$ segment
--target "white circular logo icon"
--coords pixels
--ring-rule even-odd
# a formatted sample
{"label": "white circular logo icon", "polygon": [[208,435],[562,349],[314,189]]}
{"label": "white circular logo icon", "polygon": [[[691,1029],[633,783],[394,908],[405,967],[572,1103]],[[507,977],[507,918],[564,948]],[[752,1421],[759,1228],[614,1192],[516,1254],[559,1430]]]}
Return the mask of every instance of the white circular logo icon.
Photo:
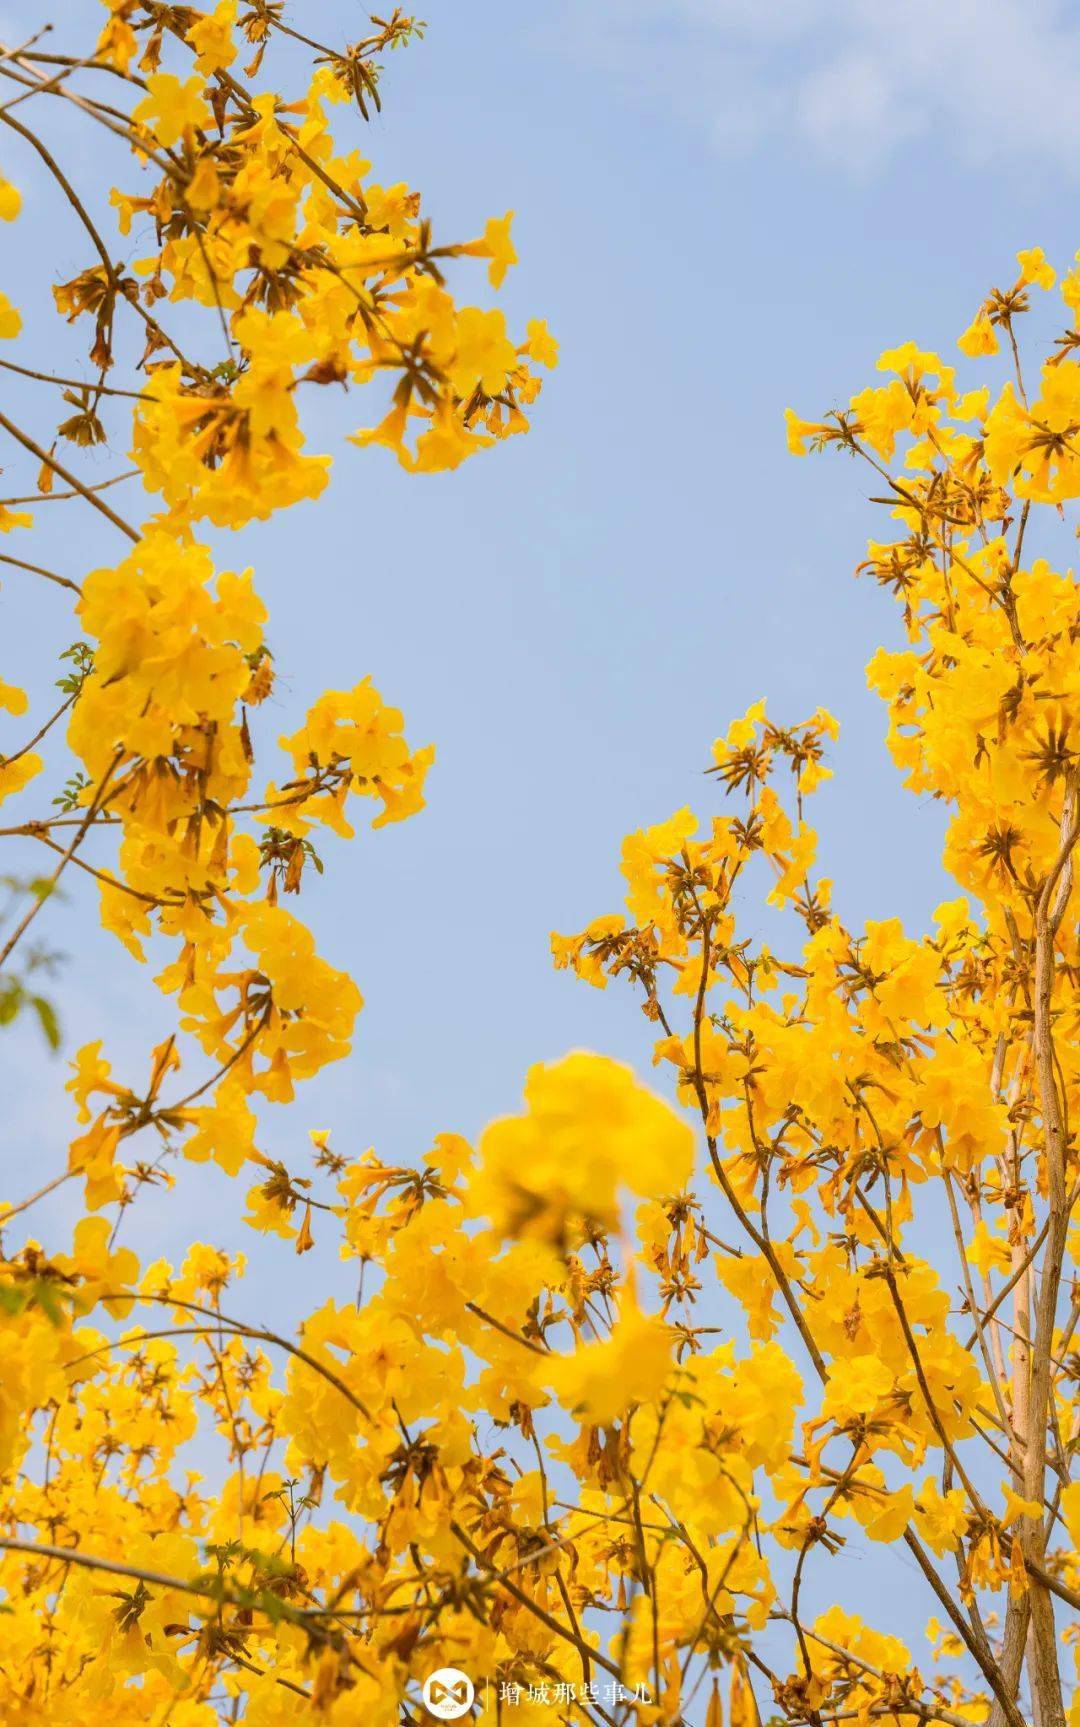
{"label": "white circular logo icon", "polygon": [[424,1704],[429,1714],[439,1720],[450,1721],[459,1719],[467,1713],[473,1704],[475,1693],[472,1682],[467,1675],[454,1668],[443,1668],[430,1675],[424,1682],[422,1692]]}

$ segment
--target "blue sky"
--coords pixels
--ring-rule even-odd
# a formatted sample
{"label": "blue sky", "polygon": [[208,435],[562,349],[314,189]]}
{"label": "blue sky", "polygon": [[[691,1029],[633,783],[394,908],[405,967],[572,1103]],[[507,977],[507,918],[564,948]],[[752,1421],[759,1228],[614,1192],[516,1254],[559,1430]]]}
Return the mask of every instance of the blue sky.
{"label": "blue sky", "polygon": [[[374,401],[321,399],[311,445],[336,451],[334,484],[317,510],[295,509],[217,549],[223,561],[255,564],[280,676],[274,719],[285,732],[319,691],[367,675],[405,712],[410,740],[438,745],[428,810],[410,823],[324,850],[328,869],[302,903],[326,955],[355,975],[367,999],[352,1061],[328,1072],[265,1136],[268,1151],[298,1160],[309,1128],[331,1126],[338,1149],[412,1160],[443,1127],[471,1134],[516,1103],[527,1066],[584,1044],[648,1067],[648,1027],[627,995],[600,995],[551,972],[547,937],[619,906],[618,851],[623,834],[689,803],[709,817],[717,788],[702,776],[713,737],[763,694],[777,718],[800,719],[822,702],[842,720],[834,781],[816,800],[825,864],[848,922],[898,914],[916,930],[949,890],[936,862],[941,816],[901,791],[884,749],[885,713],[865,689],[863,666],[878,642],[900,636],[891,603],[851,575],[877,522],[861,474],[840,459],[795,462],[784,447],[784,406],[815,415],[868,382],[879,350],[907,338],[948,350],[989,284],[1011,278],[1015,249],[1041,243],[1059,265],[1073,256],[1076,158],[1071,109],[1080,62],[1080,32],[1051,4],[987,0],[885,7],[843,0],[593,0],[534,8],[474,0],[427,0],[428,40],[390,62],[383,114],[364,136],[378,178],[417,185],[442,238],[467,238],[512,206],[521,261],[501,296],[513,324],[543,315],[562,342],[562,366],[545,388],[531,434],[436,480],[404,476],[386,455],[340,445],[340,434],[377,418]],[[166,1023],[147,976],[104,941],[66,974],[65,1043],[101,1036],[124,1074],[140,1074],[149,1032]],[[28,1029],[0,1040],[12,1194],[59,1168],[71,1129],[58,1071]],[[33,165],[6,151],[2,166],[31,193],[16,237],[33,239],[35,266],[4,235],[4,284],[13,296],[88,263],[70,227],[61,231]],[[12,677],[11,643],[45,675],[61,641],[54,596],[0,582],[1,673]],[[226,1183],[183,1168],[178,1191],[143,1217],[147,1256],[168,1251],[228,1208]],[[277,1250],[257,1267],[243,1309],[275,1317],[317,1298],[311,1265]],[[43,508],[42,559],[71,570],[115,551],[91,526],[78,540]],[[343,0],[316,0],[303,21],[326,38],[357,35],[363,13]],[[7,1],[5,39],[23,39],[46,15],[36,0]],[[78,894],[55,914],[56,945],[84,954]],[[94,28],[97,8],[81,0],[69,16]],[[903,1590],[901,1620],[927,1615]]]}

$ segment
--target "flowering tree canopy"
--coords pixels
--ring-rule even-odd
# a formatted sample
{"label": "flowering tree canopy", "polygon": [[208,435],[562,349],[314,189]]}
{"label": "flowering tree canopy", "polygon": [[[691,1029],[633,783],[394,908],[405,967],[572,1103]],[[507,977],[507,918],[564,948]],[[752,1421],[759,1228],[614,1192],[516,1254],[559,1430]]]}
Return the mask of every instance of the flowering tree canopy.
{"label": "flowering tree canopy", "polygon": [[[1,1727],[389,1726],[431,1718],[433,1673],[467,1674],[483,1719],[755,1727],[758,1720],[1061,1727],[1073,1688],[1066,1634],[1080,1599],[1074,1202],[1080,1194],[1080,972],[1072,862],[1080,827],[1080,605],[1056,549],[1080,483],[1080,272],[1063,278],[1067,328],[1046,360],[1024,363],[1023,314],[1056,280],[1041,251],[1022,252],[1014,284],[990,294],[959,343],[966,368],[1003,355],[983,386],[912,343],[882,355],[880,380],[818,423],[788,416],[792,450],[834,448],[855,458],[888,518],[860,569],[896,597],[902,635],[870,661],[904,784],[949,810],[944,862],[957,887],[921,936],[891,918],[850,931],[833,910],[806,812],[837,728],[825,709],[792,724],[756,705],[712,745],[712,808],[641,827],[622,847],[625,908],[552,940],[555,963],[593,987],[635,990],[650,1030],[655,1090],[621,1063],[579,1051],[529,1071],[519,1113],[491,1123],[474,1147],[450,1132],[403,1167],[339,1148],[317,1130],[302,1168],[275,1153],[279,1104],[303,1111],[303,1082],[347,1055],[362,997],[287,904],[318,888],[317,838],[414,817],[433,758],[359,665],[353,688],[314,694],[302,726],[274,746],[261,723],[276,664],[254,572],[219,567],[200,537],[320,497],[332,458],[307,449],[304,410],[329,385],[366,404],[343,460],[445,470],[523,430],[557,345],[542,320],[511,334],[502,311],[460,301],[481,263],[494,290],[516,259],[508,214],[465,242],[443,243],[408,186],[375,184],[361,146],[385,58],[423,30],[397,10],[344,49],[320,42],[276,0],[221,0],[211,11],[148,0],[107,0],[100,39],[61,53],[50,37],[0,48],[0,218],[18,224],[20,164],[35,161],[63,196],[82,267],[54,289],[55,311],[86,339],[84,377],[57,376],[21,334],[20,310],[0,291],[0,365],[33,411],[0,421],[20,481],[0,506],[5,579],[55,588],[62,697],[1,681],[3,834],[44,872],[12,877],[0,946],[0,1020],[35,1014],[50,1041],[60,1032],[38,944],[59,884],[154,976],[174,1023],[137,1071],[117,1072],[101,1040],[70,1063],[71,1146],[38,1190],[0,1203],[0,1714]],[[323,1303],[280,1334],[245,1315],[243,1242],[193,1243],[179,1266],[139,1254],[140,1199],[160,1184],[200,1183],[208,1159],[246,1185],[248,1228],[279,1239],[278,1252],[338,1251],[365,1272],[356,1304]],[[927,1603],[927,1644],[915,1650],[830,1583],[830,1564],[852,1530],[905,1556]],[[54,571],[33,555],[34,500],[102,519],[116,546],[102,567]],[[34,120],[61,103],[87,134],[84,160],[59,160]],[[80,1201],[73,1236],[35,1238],[35,1207],[61,1186]],[[83,451],[128,450],[122,472],[89,478]],[[5,634],[0,676],[20,673],[20,642]],[[207,1434],[224,1460],[218,1479],[201,1472]]]}

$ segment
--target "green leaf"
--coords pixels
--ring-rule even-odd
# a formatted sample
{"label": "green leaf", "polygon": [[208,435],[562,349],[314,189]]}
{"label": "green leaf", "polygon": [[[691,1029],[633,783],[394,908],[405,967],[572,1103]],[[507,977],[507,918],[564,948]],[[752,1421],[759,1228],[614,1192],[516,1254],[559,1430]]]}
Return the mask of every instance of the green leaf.
{"label": "green leaf", "polygon": [[63,1312],[55,1286],[45,1278],[34,1278],[32,1286],[32,1299],[42,1310],[55,1328],[63,1322]]}
{"label": "green leaf", "polygon": [[49,1046],[54,1051],[58,1049],[61,1041],[59,1024],[54,1007],[46,998],[36,995],[31,998],[31,1004],[37,1015],[42,1030]]}

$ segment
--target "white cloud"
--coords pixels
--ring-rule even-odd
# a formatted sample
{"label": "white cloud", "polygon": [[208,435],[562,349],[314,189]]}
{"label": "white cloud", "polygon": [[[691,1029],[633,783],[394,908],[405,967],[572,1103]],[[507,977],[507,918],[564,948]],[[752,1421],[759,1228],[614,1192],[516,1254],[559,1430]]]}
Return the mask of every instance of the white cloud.
{"label": "white cloud", "polygon": [[827,0],[576,0],[562,40],[573,55],[587,54],[651,105],[662,105],[705,127],[720,150],[737,153],[773,140],[813,151],[859,178],[912,144],[926,139],[973,165],[1037,164],[1074,177],[1080,169],[1073,115],[1080,78],[1080,20],[1064,0]]}

